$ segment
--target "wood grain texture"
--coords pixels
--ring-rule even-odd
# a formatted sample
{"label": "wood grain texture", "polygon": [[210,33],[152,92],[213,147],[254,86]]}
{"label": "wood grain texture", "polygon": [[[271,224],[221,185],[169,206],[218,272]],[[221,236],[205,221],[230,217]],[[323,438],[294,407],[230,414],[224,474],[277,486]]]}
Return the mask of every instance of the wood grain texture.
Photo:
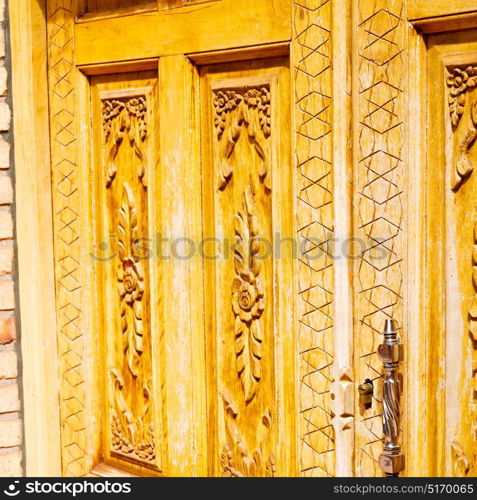
{"label": "wood grain texture", "polygon": [[[164,387],[167,411],[167,445],[168,449],[167,474],[171,476],[207,476],[207,413],[205,383],[208,358],[204,338],[205,321],[203,288],[204,278],[203,263],[198,251],[191,258],[170,258],[162,265],[156,278],[159,288],[159,307],[161,311],[161,320],[155,327],[165,339],[165,368],[167,382]],[[171,255],[171,243],[175,241],[174,251],[181,256],[188,255],[190,250],[187,241],[199,242],[202,237],[202,195],[199,126],[200,109],[197,105],[199,84],[197,72],[185,56],[179,55],[161,58],[159,62],[159,86],[160,90],[159,121],[167,126],[161,128],[159,190],[156,197],[156,218],[160,223],[160,236],[168,239],[164,245],[160,244],[158,257]]]}
{"label": "wood grain texture", "polygon": [[375,387],[372,408],[366,409],[356,400],[356,439],[356,476],[381,476],[381,470],[377,461],[382,449],[381,401],[382,397],[381,363],[375,351],[382,340],[382,332],[386,318],[395,318],[402,330],[403,324],[403,296],[405,289],[405,169],[406,162],[404,109],[405,103],[405,83],[404,79],[406,38],[405,19],[406,13],[404,0],[391,2],[368,0],[360,0],[355,11],[355,63],[356,79],[354,83],[355,114],[354,118],[355,136],[355,197],[354,234],[359,238],[360,246],[355,266],[355,380],[361,384],[367,379],[373,381]]}
{"label": "wood grain texture", "polygon": [[332,369],[334,361],[333,332],[333,265],[329,244],[333,236],[333,186],[332,91],[333,85],[331,35],[332,1],[308,1],[294,1],[293,8],[294,27],[292,47],[292,55],[294,63],[295,115],[297,164],[297,234],[301,255],[298,263],[299,379],[299,401],[300,415],[298,424],[300,472],[305,476],[334,476],[334,434],[331,422],[331,397]]}
{"label": "wood grain texture", "polygon": [[220,1],[218,0],[159,0],[159,5],[161,9],[166,9],[191,6],[215,1]]}
{"label": "wood grain texture", "polygon": [[121,8],[136,8],[145,5],[153,3],[146,0],[142,1],[132,0],[86,0],[86,12],[106,11]]}
{"label": "wood grain texture", "polygon": [[257,0],[251,3],[247,0],[222,0],[179,9],[164,10],[128,16],[124,15],[81,22],[76,24],[76,60],[79,65],[149,58],[170,55],[184,54],[281,42],[290,40],[290,8],[289,1],[270,2],[269,0]]}
{"label": "wood grain texture", "polygon": [[446,0],[409,0],[408,14],[408,18],[412,21],[425,18],[436,18],[446,16],[452,16],[472,12],[477,10],[475,2],[472,0],[456,0],[451,3]]}

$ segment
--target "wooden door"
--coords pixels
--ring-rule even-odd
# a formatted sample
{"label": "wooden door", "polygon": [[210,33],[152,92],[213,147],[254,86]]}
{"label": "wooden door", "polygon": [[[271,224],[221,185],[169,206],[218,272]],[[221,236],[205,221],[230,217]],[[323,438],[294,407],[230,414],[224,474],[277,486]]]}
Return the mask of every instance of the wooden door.
{"label": "wooden door", "polygon": [[[61,448],[64,475],[103,474],[268,476],[297,474],[294,275],[291,240],[295,227],[291,78],[289,53],[291,2],[232,0],[87,1],[53,0],[47,2],[51,144],[60,378]],[[274,259],[275,246],[281,257]]]}
{"label": "wooden door", "polygon": [[[457,3],[457,26],[447,2],[351,0],[177,0],[131,1],[50,0],[46,2],[50,140],[59,378],[62,474],[70,476],[94,474],[269,476],[381,476],[384,470],[411,475],[475,474],[475,261],[475,172],[472,176],[475,134],[474,90],[473,83],[477,36],[467,0]],[[389,380],[378,353],[386,320],[394,319],[404,351],[389,347],[390,364],[401,360],[401,376]],[[399,447],[382,460],[383,444],[398,434]],[[453,30],[453,34],[427,35],[432,31]],[[410,31],[408,19],[425,32]]]}

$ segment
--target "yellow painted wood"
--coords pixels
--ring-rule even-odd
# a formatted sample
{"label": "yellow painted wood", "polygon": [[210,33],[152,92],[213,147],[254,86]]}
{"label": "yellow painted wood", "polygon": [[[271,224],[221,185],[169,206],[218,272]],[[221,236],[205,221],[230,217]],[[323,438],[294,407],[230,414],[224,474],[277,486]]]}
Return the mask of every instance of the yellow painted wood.
{"label": "yellow painted wood", "polygon": [[[205,282],[209,402],[209,475],[242,476],[296,475],[294,412],[295,408],[294,372],[293,367],[294,338],[282,333],[293,331],[293,247],[288,242],[293,234],[294,220],[288,216],[293,212],[291,155],[289,70],[287,59],[273,59],[202,67],[201,72],[202,100],[202,123],[206,124],[203,136],[203,192],[205,236],[212,243],[203,248],[207,255],[219,257],[206,262]],[[288,370],[276,369],[281,366],[288,366]]]}
{"label": "yellow painted wood", "polygon": [[282,42],[290,39],[291,27],[290,1],[284,0],[273,2],[266,0],[258,0],[252,3],[247,0],[222,0],[201,5],[128,16],[120,16],[78,23],[75,30],[76,61],[79,65],[163,56],[168,55],[218,50],[269,43]]}
{"label": "yellow painted wood", "polygon": [[[288,1],[269,6],[262,2],[244,11],[221,0],[195,9],[187,6],[169,10],[168,24],[176,22],[177,33],[187,34],[192,23],[204,34],[207,26],[219,32],[218,21],[235,9],[240,16],[259,16],[261,29],[247,32],[249,48],[243,49],[244,42],[229,33],[227,43],[215,43],[209,36],[196,46],[189,37],[186,46],[195,55],[188,59],[181,41],[168,40],[163,32],[151,58],[143,45],[141,58],[124,52],[116,59],[104,24],[97,41],[106,52],[102,64],[78,37],[96,23],[128,22],[128,47],[135,47],[133,23],[144,33],[151,19],[108,2],[84,4],[57,0],[48,3],[48,30],[51,145],[55,223],[55,259],[58,270],[56,306],[60,324],[59,332],[61,449],[64,476],[121,472],[139,475],[296,475],[296,380],[293,367],[296,353],[295,337],[293,248],[279,248],[285,259],[266,258],[262,279],[268,300],[262,335],[256,329],[260,305],[256,305],[253,328],[236,284],[252,264],[244,255],[243,270],[234,269],[234,257],[220,261],[224,279],[213,285],[205,273],[200,243],[212,212],[203,208],[218,196],[216,183],[210,193],[204,191],[205,179],[213,172],[219,175],[223,141],[217,147],[217,110],[211,104],[216,85],[239,90],[248,112],[233,119],[245,129],[235,151],[226,159],[237,163],[236,177],[243,185],[234,191],[234,210],[225,203],[215,219],[233,240],[237,213],[241,213],[243,246],[250,232],[248,213],[252,186],[245,181],[254,169],[264,190],[258,202],[267,240],[290,239],[294,233],[294,217],[290,71],[287,57],[291,16]],[[238,448],[231,458],[227,446],[237,447],[230,427],[227,438],[223,427],[237,418],[253,465],[243,459]],[[214,304],[222,310],[216,331],[207,330],[205,319],[211,317],[212,307],[203,297],[217,297]],[[228,354],[207,349],[211,339],[229,346]],[[239,352],[235,330],[241,313],[243,350]],[[165,15],[154,12],[153,29],[164,27]],[[189,241],[198,248],[191,258],[181,256],[186,248]],[[171,57],[162,49],[172,42]],[[194,66],[221,60],[221,65]],[[230,62],[253,57],[256,62]],[[271,13],[288,12],[277,20]],[[242,416],[233,414],[237,403]],[[69,192],[61,191],[66,179]]]}
{"label": "yellow painted wood", "polygon": [[[382,9],[372,1],[360,0],[353,13],[354,42],[353,69],[357,77],[353,79],[353,160],[354,190],[353,235],[357,238],[356,245],[349,245],[350,257],[354,262],[354,378],[356,386],[370,379],[375,387],[371,408],[367,408],[355,397],[355,475],[360,476],[381,476],[382,472],[378,460],[382,450],[382,442],[375,436],[382,436],[382,364],[376,352],[383,339],[382,332],[386,318],[393,318],[398,322],[402,343],[406,345],[405,301],[404,296],[407,277],[405,209],[407,180],[406,109],[407,82],[405,77],[407,36],[406,24],[404,20],[406,1],[393,2]],[[405,414],[406,398],[405,393],[402,399],[401,416]],[[402,418],[401,427],[405,433],[406,423]]]}
{"label": "yellow painted wood", "polygon": [[[438,248],[436,265],[439,272],[433,272],[429,308],[434,314],[429,328],[443,333],[434,340],[438,357],[429,369],[433,371],[428,390],[435,386],[441,395],[433,428],[437,442],[435,468],[436,473],[444,475],[473,476],[477,474],[475,458],[476,454],[475,435],[476,428],[475,371],[476,348],[474,329],[474,298],[475,294],[474,261],[477,182],[471,172],[476,159],[471,137],[475,119],[471,111],[476,98],[471,82],[468,89],[460,86],[460,71],[474,66],[476,52],[475,31],[450,34],[429,37],[428,68],[428,90],[440,98],[429,101],[428,129],[433,131],[428,152],[429,177],[427,191],[433,220],[429,221],[428,248]],[[438,199],[445,199],[438,210]],[[445,104],[438,107],[438,101]],[[469,75],[472,81],[471,69]]]}
{"label": "yellow painted wood", "polygon": [[[475,402],[472,391],[475,345],[471,339],[474,317],[473,259],[476,178],[465,165],[455,166],[458,153],[477,162],[471,139],[466,142],[475,90],[451,112],[444,67],[477,65],[476,31],[462,30],[476,25],[469,2],[398,1],[385,6],[372,0],[351,2],[342,21],[340,2],[218,0],[191,2],[170,0],[132,6],[129,1],[48,0],[44,27],[41,9],[32,9],[30,35],[45,29],[47,55],[38,44],[23,43],[20,16],[12,2],[12,42],[19,49],[14,59],[14,87],[33,97],[35,117],[16,98],[15,136],[34,126],[34,148],[18,139],[16,164],[32,164],[45,196],[28,196],[31,180],[19,171],[17,216],[33,234],[39,234],[55,265],[28,274],[37,243],[28,247],[29,235],[19,228],[20,300],[37,304],[31,315],[42,334],[23,337],[58,364],[25,370],[25,395],[34,377],[59,391],[32,397],[25,402],[26,422],[36,430],[51,417],[51,460],[43,466],[46,437],[27,430],[27,469],[33,473],[59,471],[61,454],[62,475],[227,475],[380,476],[382,368],[376,353],[385,317],[398,319],[406,352],[403,368],[401,441],[407,460],[406,475],[475,475]],[[225,251],[224,237],[234,243],[225,259],[164,258],[172,238],[189,238],[175,245],[176,253],[186,253],[204,237],[221,239],[202,244],[202,253]],[[376,383],[372,409],[363,409],[355,390],[368,377]],[[267,248],[263,239],[281,241],[282,259],[261,261],[258,254]],[[153,258],[142,261],[130,242],[137,236],[146,236]],[[107,240],[114,259],[102,265],[89,257]],[[357,235],[372,251],[347,245],[351,257],[346,261],[341,240]],[[284,239],[293,237],[305,252],[296,258]],[[32,87],[32,67],[45,77],[43,84]],[[59,406],[43,404],[39,399],[58,396]],[[25,360],[37,356],[24,341]],[[243,460],[233,435],[251,461]],[[427,37],[444,29],[457,33]],[[384,248],[388,262],[378,260]],[[40,212],[39,226],[30,225]]]}
{"label": "yellow painted wood", "polygon": [[424,18],[437,18],[442,16],[457,15],[477,11],[477,9],[474,0],[456,0],[451,3],[445,0],[410,0],[408,10],[408,18],[413,21]]}

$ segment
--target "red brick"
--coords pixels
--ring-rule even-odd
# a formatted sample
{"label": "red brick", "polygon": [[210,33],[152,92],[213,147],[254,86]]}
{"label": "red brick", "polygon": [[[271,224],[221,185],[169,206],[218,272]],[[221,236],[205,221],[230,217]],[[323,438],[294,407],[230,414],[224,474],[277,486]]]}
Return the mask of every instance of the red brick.
{"label": "red brick", "polygon": [[0,317],[0,345],[9,343],[16,340],[16,335],[15,318],[12,316],[8,316],[4,317]]}
{"label": "red brick", "polygon": [[14,419],[10,420],[0,420],[0,448],[12,447],[21,445],[22,439],[22,421],[19,419]]}
{"label": "red brick", "polygon": [[10,143],[6,140],[0,135],[0,169],[4,170],[9,168],[10,166]]}
{"label": "red brick", "polygon": [[22,455],[20,450],[16,450],[14,451],[10,451],[6,453],[0,453],[0,477],[18,477],[23,475],[22,467],[21,465]]}
{"label": "red brick", "polygon": [[11,274],[13,261],[14,251],[12,246],[0,246],[0,276]]}
{"label": "red brick", "polygon": [[7,210],[2,210],[0,213],[0,239],[4,240],[5,239],[11,239],[13,236],[13,220],[11,212]]}
{"label": "red brick", "polygon": [[[4,385],[0,386],[0,413],[7,413],[20,411],[20,404],[18,391],[18,387],[16,383],[10,383],[12,384]],[[1,420],[0,423],[1,426]]]}
{"label": "red brick", "polygon": [[[13,379],[17,378],[18,374],[17,367],[17,355],[14,349],[4,350],[0,351],[0,380],[5,379]],[[1,427],[1,421],[0,424]]]}
{"label": "red brick", "polygon": [[[11,112],[8,103],[4,102],[0,102],[0,131],[5,132],[10,131],[11,116]],[[4,42],[3,37],[3,32],[4,31],[0,30],[0,55],[2,50],[2,46]]]}
{"label": "red brick", "polygon": [[0,281],[0,310],[10,310],[14,309],[15,304],[14,291],[14,283],[10,279],[5,281]]}
{"label": "red brick", "polygon": [[2,175],[0,178],[0,204],[4,205],[7,204],[11,204],[13,201],[13,191],[12,182],[10,177],[6,175]]}

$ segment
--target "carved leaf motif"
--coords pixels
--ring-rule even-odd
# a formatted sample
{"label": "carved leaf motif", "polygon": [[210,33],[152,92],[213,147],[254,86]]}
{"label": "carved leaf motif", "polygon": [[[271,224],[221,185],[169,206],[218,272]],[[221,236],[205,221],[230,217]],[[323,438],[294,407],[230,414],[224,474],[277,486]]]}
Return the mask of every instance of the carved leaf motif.
{"label": "carved leaf motif", "polygon": [[462,446],[459,442],[454,440],[451,444],[452,461],[453,475],[455,477],[467,477],[469,473],[471,468],[471,464],[468,458],[465,456],[464,451]]}
{"label": "carved leaf motif", "polygon": [[240,137],[243,127],[246,129],[256,151],[262,160],[261,166],[258,173],[266,188],[270,190],[269,163],[268,139],[271,133],[271,123],[270,90],[268,86],[246,90],[219,90],[214,92],[215,126],[218,140],[221,146],[220,152],[219,189],[225,189],[233,174],[233,167],[230,162],[230,158]]}
{"label": "carved leaf motif", "polygon": [[116,176],[117,170],[115,160],[121,145],[125,138],[129,140],[130,145],[134,150],[140,161],[138,168],[138,176],[145,187],[146,181],[144,162],[144,156],[142,150],[142,146],[147,136],[147,105],[145,96],[139,96],[128,99],[107,99],[102,101],[103,128],[106,140],[110,145],[108,156],[106,178],[106,186],[109,188]]}
{"label": "carved leaf motif", "polygon": [[118,254],[120,261],[117,272],[118,290],[121,302],[121,324],[124,342],[124,349],[127,359],[128,367],[133,375],[137,377],[140,358],[143,351],[143,323],[142,300],[144,289],[144,273],[135,251],[135,244],[137,236],[138,225],[137,212],[133,192],[128,184],[124,182],[120,208],[118,212]]}
{"label": "carved leaf motif", "polygon": [[[468,90],[474,89],[477,83],[477,67],[469,66],[465,68],[453,68],[453,70],[447,73],[447,84],[449,88],[449,110],[453,129],[456,130],[459,123],[464,113],[466,105],[468,99],[467,94]],[[452,183],[452,188],[455,192],[459,189],[465,179],[470,176],[473,171],[474,167],[469,157],[470,150],[477,138],[477,102],[474,100],[471,105],[470,122],[467,130],[457,147],[454,160],[454,169]]]}
{"label": "carved leaf motif", "polygon": [[111,369],[110,376],[113,384],[114,396],[114,407],[112,410],[112,420],[111,424],[112,440],[112,449],[120,454],[148,462],[154,462],[155,458],[155,443],[154,428],[153,424],[146,425],[145,421],[145,417],[149,411],[150,401],[150,390],[148,384],[144,389],[143,393],[145,401],[140,415],[135,416],[127,404],[123,393],[124,381],[120,374],[115,369]]}
{"label": "carved leaf motif", "polygon": [[231,396],[228,392],[221,393],[224,405],[225,422],[227,442],[224,447],[220,459],[223,477],[273,477],[275,474],[275,456],[271,452],[264,464],[264,452],[271,429],[271,425],[272,421],[269,409],[262,418],[262,423],[264,427],[264,435],[260,442],[259,447],[250,455],[246,444],[237,424],[237,420],[239,413],[238,409]]}
{"label": "carved leaf motif", "polygon": [[254,399],[262,373],[262,345],[264,338],[260,320],[265,307],[265,292],[259,275],[261,267],[259,256],[260,249],[258,221],[252,187],[249,185],[243,194],[241,207],[235,217],[235,238],[234,263],[236,275],[232,285],[232,307],[235,317],[235,324],[234,328],[237,372],[241,381],[247,403]]}
{"label": "carved leaf motif", "polygon": [[469,89],[475,88],[477,81],[477,67],[468,66],[465,68],[454,67],[450,72],[448,69],[446,81],[449,88],[449,109],[451,117],[451,121],[454,128],[456,128],[464,112],[466,103],[466,94]]}

